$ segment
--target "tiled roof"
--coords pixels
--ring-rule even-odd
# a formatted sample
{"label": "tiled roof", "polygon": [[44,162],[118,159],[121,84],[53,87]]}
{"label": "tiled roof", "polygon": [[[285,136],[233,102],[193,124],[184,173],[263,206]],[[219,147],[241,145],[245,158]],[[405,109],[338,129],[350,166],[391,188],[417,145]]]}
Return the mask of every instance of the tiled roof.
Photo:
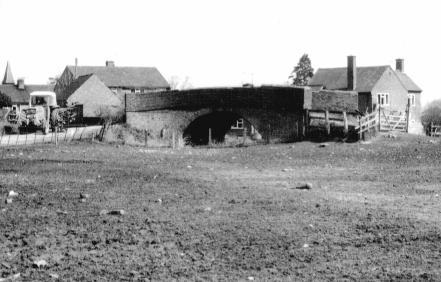
{"label": "tiled roof", "polygon": [[76,77],[90,74],[94,74],[108,87],[145,88],[168,88],[170,87],[168,83],[158,70],[154,67],[124,67],[102,66],[67,66],[73,75],[76,67]]}
{"label": "tiled roof", "polygon": [[403,85],[407,90],[407,91],[416,92],[422,92],[422,89],[415,84],[411,79],[411,78],[404,73],[403,73],[399,71],[394,72],[396,73],[399,79]]}
{"label": "tiled roof", "polygon": [[31,92],[38,91],[53,91],[54,87],[53,85],[25,85],[25,89],[18,89],[17,85],[7,84],[3,84],[5,85],[0,85],[0,92],[1,92],[7,95],[12,98],[11,99],[13,104],[27,104],[29,101],[29,96]]}
{"label": "tiled roof", "polygon": [[87,75],[79,76],[77,79],[72,82],[66,90],[66,91],[63,92],[63,95],[57,95],[57,100],[64,100],[68,98],[71,95],[86,82],[89,78],[93,76],[95,74],[89,74]]}
{"label": "tiled roof", "polygon": [[[347,68],[322,68],[317,70],[313,77],[309,82],[309,85],[315,87],[319,86],[323,86],[327,89],[332,90],[347,90]],[[370,92],[383,74],[391,66],[374,66],[372,67],[357,67],[357,76],[356,87],[355,91],[360,92]]]}

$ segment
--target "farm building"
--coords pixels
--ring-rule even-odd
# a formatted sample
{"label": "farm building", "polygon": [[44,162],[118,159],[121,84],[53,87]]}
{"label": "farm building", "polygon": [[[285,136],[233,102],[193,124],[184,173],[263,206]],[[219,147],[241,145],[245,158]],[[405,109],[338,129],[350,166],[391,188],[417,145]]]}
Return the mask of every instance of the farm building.
{"label": "farm building", "polygon": [[122,106],[123,102],[121,97],[113,92],[94,74],[90,74],[79,77],[71,83],[64,93],[67,97],[66,102],[66,106],[75,106],[79,105],[81,108],[82,116],[85,120],[83,121],[93,121],[100,117],[104,113],[109,111],[116,112],[123,110]]}
{"label": "farm building", "polygon": [[[154,67],[117,67],[113,61],[107,61],[105,66],[67,66],[58,80],[54,89],[57,95],[57,100],[60,105],[64,105],[66,104],[70,94],[72,94],[70,87],[73,82],[83,76],[93,74],[111,91],[121,97],[121,101],[124,101],[124,95],[130,93],[147,93],[159,91],[171,89],[168,83],[158,70]],[[97,103],[99,102],[97,98]]]}
{"label": "farm building", "polygon": [[358,92],[358,110],[363,113],[379,109],[388,113],[403,114],[409,105],[409,132],[416,133],[422,133],[421,116],[421,95],[422,91],[404,71],[404,59],[396,59],[396,70],[387,65],[383,66],[356,67],[356,56],[348,56],[347,68],[319,68],[309,82],[309,86],[316,90],[324,89],[333,90],[349,90]]}
{"label": "farm building", "polygon": [[36,91],[53,91],[54,85],[27,85],[24,83],[24,79],[20,78],[15,82],[9,62],[8,61],[5,72],[4,77],[0,86],[0,92],[10,97],[12,102],[12,108],[19,108],[23,105],[28,105],[29,101],[30,93]]}

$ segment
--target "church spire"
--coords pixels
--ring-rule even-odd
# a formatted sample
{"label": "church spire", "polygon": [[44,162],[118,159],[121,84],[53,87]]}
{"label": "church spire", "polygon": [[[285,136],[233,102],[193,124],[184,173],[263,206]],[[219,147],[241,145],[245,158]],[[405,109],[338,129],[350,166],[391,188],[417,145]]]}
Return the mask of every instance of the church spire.
{"label": "church spire", "polygon": [[11,68],[9,62],[7,62],[7,64],[3,81],[2,80],[2,84],[15,84],[15,82],[12,73]]}

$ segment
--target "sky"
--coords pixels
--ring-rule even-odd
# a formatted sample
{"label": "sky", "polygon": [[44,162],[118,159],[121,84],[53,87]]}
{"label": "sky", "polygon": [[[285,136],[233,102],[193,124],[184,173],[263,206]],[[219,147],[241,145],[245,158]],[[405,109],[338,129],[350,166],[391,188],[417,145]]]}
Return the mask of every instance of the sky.
{"label": "sky", "polygon": [[174,76],[184,80],[187,76],[192,87],[237,86],[244,83],[265,84],[285,84],[292,70],[302,55],[308,53],[314,69],[328,67],[346,67],[347,55],[356,55],[358,66],[389,65],[395,67],[395,58],[404,58],[404,71],[423,89],[422,104],[441,98],[441,92],[437,84],[441,47],[439,32],[441,26],[440,5],[436,0],[405,1],[385,0],[302,0],[185,0],[0,0],[0,75],[2,79],[7,61],[11,64],[14,78],[24,78],[27,84],[46,83],[48,78],[61,74],[66,65],[73,65],[77,57],[79,65],[104,65],[106,60],[113,60],[117,66],[156,66],[167,80]]}

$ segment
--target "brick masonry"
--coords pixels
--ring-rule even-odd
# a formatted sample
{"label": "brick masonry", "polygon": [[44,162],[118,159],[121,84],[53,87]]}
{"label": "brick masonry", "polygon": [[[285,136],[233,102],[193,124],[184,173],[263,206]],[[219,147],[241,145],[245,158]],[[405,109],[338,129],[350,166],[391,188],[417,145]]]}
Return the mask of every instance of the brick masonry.
{"label": "brick masonry", "polygon": [[205,108],[193,111],[173,110],[161,110],[138,112],[126,112],[126,122],[131,126],[140,129],[147,130],[153,138],[160,138],[169,139],[174,132],[180,137],[186,128],[199,117],[218,111],[226,111],[240,116],[254,126],[257,131],[261,134],[263,138],[276,139],[280,141],[290,141],[300,137],[299,129],[301,126],[303,116],[302,113],[286,112],[271,111],[259,109],[246,109],[236,108],[231,110],[209,108]]}
{"label": "brick masonry", "polygon": [[168,91],[145,94],[126,94],[126,122],[133,127],[146,130],[155,138],[169,138],[173,132],[181,136],[188,126],[199,117],[215,112],[229,112],[233,115],[238,115],[254,126],[264,139],[276,139],[280,141],[290,141],[301,137],[305,109],[355,112],[358,108],[358,97],[355,92],[341,91],[326,91],[312,92],[310,88],[275,86],[263,86],[261,87],[214,88],[200,89],[193,89],[185,91]]}

